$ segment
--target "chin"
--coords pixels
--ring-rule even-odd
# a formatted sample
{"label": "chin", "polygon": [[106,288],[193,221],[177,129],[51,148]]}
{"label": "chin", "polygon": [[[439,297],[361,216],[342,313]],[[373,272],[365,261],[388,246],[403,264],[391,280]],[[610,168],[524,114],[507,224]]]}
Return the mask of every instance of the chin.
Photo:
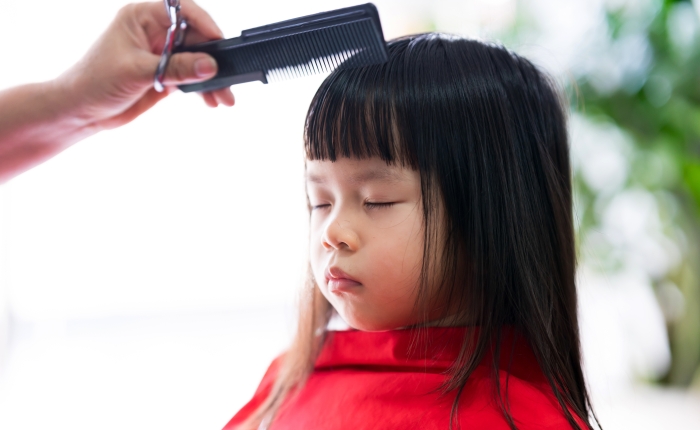
{"label": "chin", "polygon": [[357,315],[341,315],[341,316],[350,327],[357,330],[371,332],[377,332],[393,330],[410,325],[408,324],[403,324],[397,321],[375,319],[364,317]]}

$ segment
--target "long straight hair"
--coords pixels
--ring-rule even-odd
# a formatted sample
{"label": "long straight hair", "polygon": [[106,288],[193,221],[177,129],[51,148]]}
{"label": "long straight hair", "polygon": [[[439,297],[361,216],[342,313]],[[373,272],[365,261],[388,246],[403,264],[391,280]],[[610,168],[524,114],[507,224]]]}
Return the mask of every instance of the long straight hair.
{"label": "long straight hair", "polygon": [[[426,316],[438,309],[456,321],[472,321],[479,329],[466,334],[460,351],[442,389],[456,392],[449,423],[456,423],[458,402],[470,375],[487,356],[495,376],[498,369],[503,328],[510,327],[526,338],[567,420],[573,428],[581,429],[575,416],[591,429],[590,419],[595,419],[581,366],[575,279],[576,260],[572,211],[572,186],[564,103],[554,82],[532,63],[500,46],[431,32],[388,41],[388,63],[332,72],[319,88],[307,113],[304,138],[307,160],[336,160],[341,157],[364,158],[377,156],[389,163],[411,168],[420,172],[424,218],[424,254],[417,307]],[[285,398],[298,391],[308,377],[325,338],[332,307],[319,292],[310,270],[301,301],[298,331],[268,399],[245,424],[253,428],[271,421]],[[494,393],[510,429],[517,429],[498,378],[494,376]],[[437,234],[439,223],[445,234]]]}

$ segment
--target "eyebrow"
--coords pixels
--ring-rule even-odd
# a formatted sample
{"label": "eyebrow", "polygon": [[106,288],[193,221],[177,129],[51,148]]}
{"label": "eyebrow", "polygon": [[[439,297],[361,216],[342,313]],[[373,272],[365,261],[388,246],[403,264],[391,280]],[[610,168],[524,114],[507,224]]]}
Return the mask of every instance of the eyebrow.
{"label": "eyebrow", "polygon": [[[360,184],[372,181],[397,182],[400,182],[404,180],[403,176],[391,170],[379,169],[374,169],[359,173],[348,178],[348,181],[353,184]],[[326,182],[325,177],[318,175],[310,174],[307,172],[306,177],[306,181],[311,183],[322,184]]]}

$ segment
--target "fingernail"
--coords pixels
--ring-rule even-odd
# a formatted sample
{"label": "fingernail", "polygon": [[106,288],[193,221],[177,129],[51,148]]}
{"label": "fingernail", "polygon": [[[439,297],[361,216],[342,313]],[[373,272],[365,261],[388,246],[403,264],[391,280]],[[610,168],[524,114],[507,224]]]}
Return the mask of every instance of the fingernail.
{"label": "fingernail", "polygon": [[216,62],[211,58],[202,58],[195,61],[194,67],[197,77],[207,77],[212,75],[216,73],[217,67]]}

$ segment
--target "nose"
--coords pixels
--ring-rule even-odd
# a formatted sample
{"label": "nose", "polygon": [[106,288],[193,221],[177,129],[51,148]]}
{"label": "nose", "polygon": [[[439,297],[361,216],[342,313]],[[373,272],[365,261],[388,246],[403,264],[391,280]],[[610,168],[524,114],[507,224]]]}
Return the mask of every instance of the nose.
{"label": "nose", "polygon": [[322,245],[327,250],[344,250],[357,251],[360,244],[358,235],[352,227],[350,221],[336,218],[329,221],[322,236]]}

